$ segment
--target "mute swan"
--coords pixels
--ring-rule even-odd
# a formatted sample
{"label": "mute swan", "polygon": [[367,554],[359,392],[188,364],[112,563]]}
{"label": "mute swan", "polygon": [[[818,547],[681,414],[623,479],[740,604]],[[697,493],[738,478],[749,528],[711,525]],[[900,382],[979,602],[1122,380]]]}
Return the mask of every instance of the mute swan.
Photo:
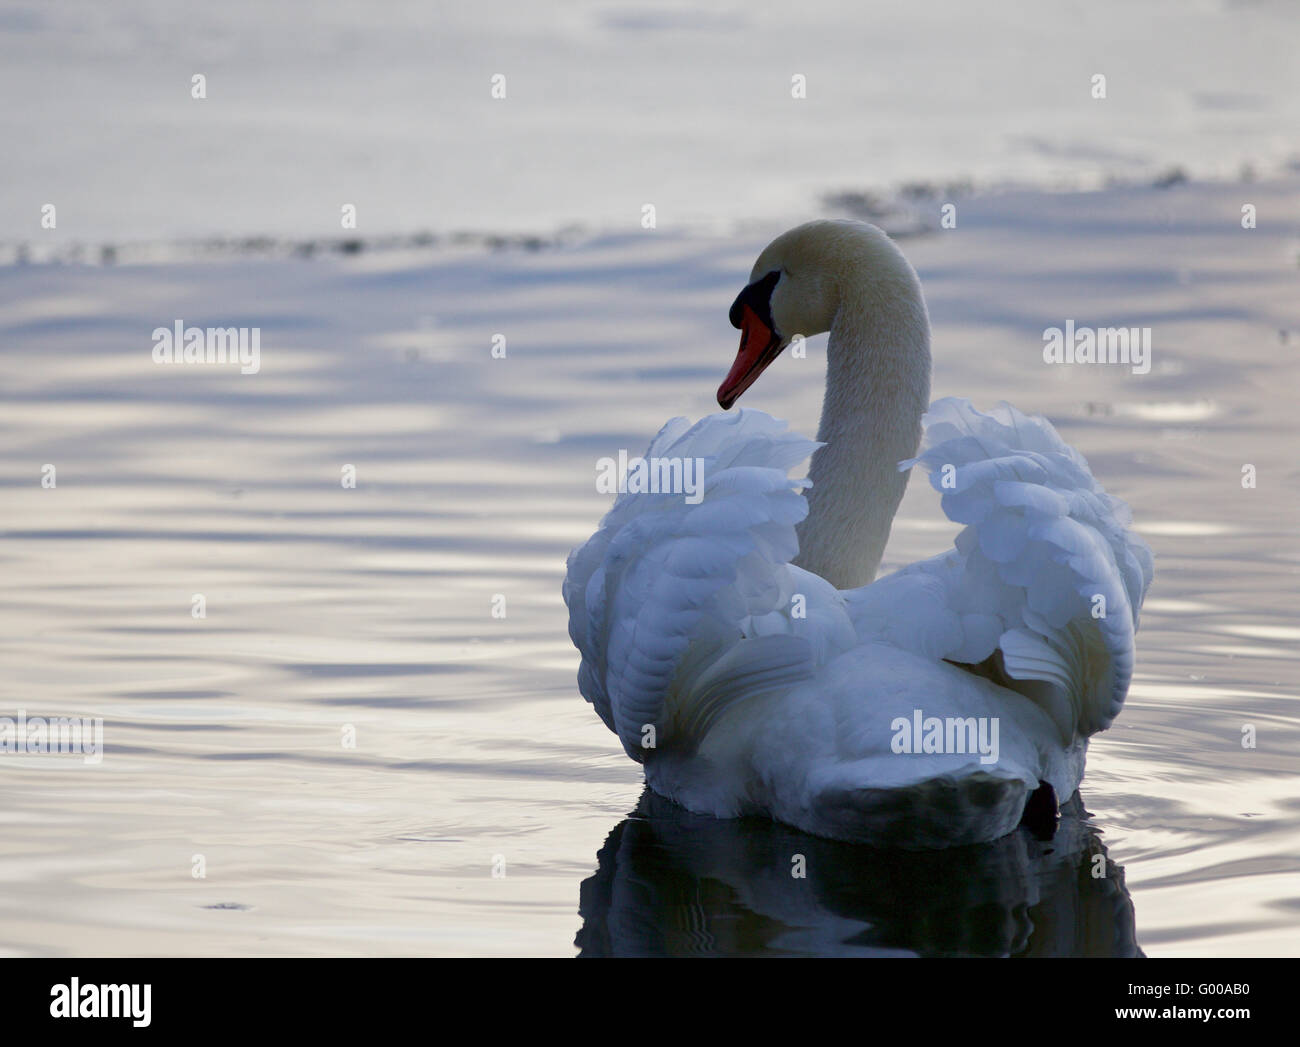
{"label": "mute swan", "polygon": [[[743,334],[734,364],[717,392],[725,412],[794,338],[829,331],[826,389],[817,443],[787,431],[784,423],[754,409],[667,422],[644,455],[652,464],[701,462],[703,495],[621,493],[593,536],[570,555],[563,590],[571,637],[581,654],[579,689],[643,769],[651,789],[695,812],[722,818],[760,814],[822,837],[919,849],[992,841],[1014,830],[1027,814],[1054,827],[1058,802],[1071,798],[1082,778],[1088,737],[1109,726],[1122,705],[1132,673],[1138,610],[1153,575],[1152,553],[1132,532],[1128,508],[1096,484],[1083,457],[1063,442],[1048,422],[1003,405],[986,415],[959,398],[929,401],[929,320],[916,272],[884,232],[862,222],[816,221],[785,232],[761,253],[729,316]],[[948,518],[965,526],[950,551],[873,581],[912,465],[926,468]],[[812,454],[808,480],[790,480],[788,470]]]}

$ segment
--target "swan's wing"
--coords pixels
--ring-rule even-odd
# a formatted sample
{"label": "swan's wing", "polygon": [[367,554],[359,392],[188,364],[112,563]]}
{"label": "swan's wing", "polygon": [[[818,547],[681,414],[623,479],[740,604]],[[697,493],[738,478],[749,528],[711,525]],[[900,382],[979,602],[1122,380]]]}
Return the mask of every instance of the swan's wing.
{"label": "swan's wing", "polygon": [[[806,516],[805,481],[790,479],[786,472],[818,447],[760,411],[710,415],[691,427],[683,418],[670,421],[652,442],[644,458],[697,460],[703,467],[702,499],[691,505],[682,494],[621,493],[593,537],[571,554],[562,593],[569,611],[569,632],[582,657],[579,688],[634,759],[641,760],[645,725],[655,725],[655,746],[697,744],[721,711],[731,703],[807,677],[826,641],[825,614],[842,618],[840,634],[851,644],[854,635],[838,593],[824,582],[788,565],[798,549],[794,526]],[[817,590],[806,598],[808,617],[793,620],[788,612],[800,588]]]}
{"label": "swan's wing", "polygon": [[860,638],[884,640],[927,657],[978,666],[1038,702],[1053,717],[1065,742],[1107,728],[1120,710],[1131,679],[1139,609],[1153,575],[1153,558],[1147,545],[1129,530],[1130,511],[1095,482],[1083,457],[1063,441],[1045,418],[1025,416],[1005,403],[989,414],[977,411],[967,399],[937,400],[925,417],[925,436],[921,456],[900,466],[923,465],[949,519],[966,525],[947,554],[913,565],[845,596]]}

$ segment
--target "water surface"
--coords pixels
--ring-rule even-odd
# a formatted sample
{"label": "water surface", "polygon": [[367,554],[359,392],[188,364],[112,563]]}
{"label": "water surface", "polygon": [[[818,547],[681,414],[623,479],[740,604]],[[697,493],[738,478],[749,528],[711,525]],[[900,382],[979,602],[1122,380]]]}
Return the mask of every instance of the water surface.
{"label": "water surface", "polygon": [[[111,267],[29,265],[0,268],[0,349],[3,353],[0,646],[9,712],[103,716],[106,754],[97,766],[64,757],[1,757],[0,945],[13,954],[496,954],[808,952],[1294,954],[1300,925],[1300,730],[1296,713],[1296,374],[1300,185],[1287,182],[1063,195],[1007,194],[962,202],[958,228],[905,241],[925,285],[935,327],[935,396],[958,394],[1048,415],[1134,513],[1157,558],[1130,699],[1115,727],[1094,741],[1078,813],[1048,847],[1023,836],[945,856],[889,856],[814,840],[774,826],[695,819],[642,796],[640,772],[579,696],[559,589],[566,552],[590,533],[609,501],[594,489],[596,458],[641,449],[668,416],[704,414],[736,348],[725,312],[771,228],[731,238],[633,232],[536,252],[435,251],[326,260]],[[154,365],[149,332],[176,321],[261,326],[261,372]],[[1152,327],[1152,372],[1045,366],[1041,331],[1065,323]],[[781,358],[745,399],[812,433],[820,401],[825,338],[802,360]],[[940,551],[954,534],[927,485],[913,483],[895,528],[886,567]],[[805,881],[788,875],[795,848],[811,862]],[[1239,227],[1244,201],[1258,205],[1259,229]],[[40,487],[42,465],[57,465],[57,489]],[[507,358],[492,359],[493,334],[506,335]],[[1257,487],[1242,489],[1242,465],[1256,466]]]}

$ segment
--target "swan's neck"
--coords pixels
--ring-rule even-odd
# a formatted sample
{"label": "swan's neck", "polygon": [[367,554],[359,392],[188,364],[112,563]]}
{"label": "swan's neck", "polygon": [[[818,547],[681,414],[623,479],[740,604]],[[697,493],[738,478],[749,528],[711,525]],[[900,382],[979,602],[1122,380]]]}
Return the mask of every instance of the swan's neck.
{"label": "swan's neck", "polygon": [[826,444],[814,454],[810,468],[809,515],[799,528],[800,553],[795,562],[844,590],[873,582],[888,539],[892,522],[905,490],[908,473],[898,471],[898,463],[916,454],[921,436],[921,417],[928,405],[930,374],[929,323],[918,279],[909,267],[887,282],[869,287],[847,287],[831,328],[827,351],[827,381],[818,439]]}

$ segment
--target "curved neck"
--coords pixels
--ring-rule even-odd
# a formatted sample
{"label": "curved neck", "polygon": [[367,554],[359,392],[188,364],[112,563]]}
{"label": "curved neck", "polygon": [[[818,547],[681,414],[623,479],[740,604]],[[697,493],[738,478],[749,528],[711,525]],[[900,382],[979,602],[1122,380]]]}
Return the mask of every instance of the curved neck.
{"label": "curved neck", "polygon": [[904,262],[905,270],[866,286],[846,287],[831,328],[827,351],[827,379],[818,439],[826,444],[813,455],[810,469],[809,514],[798,530],[801,551],[794,563],[845,590],[873,582],[909,475],[898,470],[898,463],[915,455],[921,439],[921,417],[929,402],[930,370],[929,321],[917,276]]}

